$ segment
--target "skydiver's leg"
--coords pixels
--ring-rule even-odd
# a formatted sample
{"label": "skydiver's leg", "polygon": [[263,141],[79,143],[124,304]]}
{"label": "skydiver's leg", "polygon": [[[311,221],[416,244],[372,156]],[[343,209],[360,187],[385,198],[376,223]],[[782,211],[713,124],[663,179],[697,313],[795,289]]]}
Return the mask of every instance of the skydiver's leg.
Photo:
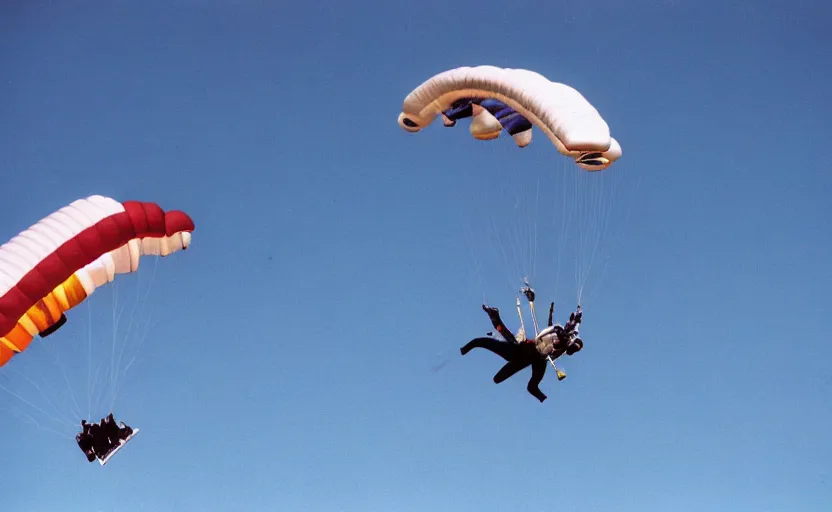
{"label": "skydiver's leg", "polygon": [[547,360],[536,360],[532,365],[532,375],[527,385],[527,391],[538,399],[541,403],[546,400],[547,396],[539,389],[539,385],[545,375],[547,363]]}
{"label": "skydiver's leg", "polygon": [[518,351],[518,345],[513,344],[506,342],[502,342],[492,338],[483,337],[473,339],[460,349],[461,355],[466,355],[472,348],[482,348],[493,352],[507,361],[516,358]]}
{"label": "skydiver's leg", "polygon": [[533,360],[523,357],[518,357],[508,361],[493,377],[493,381],[498,384],[504,381],[531,364]]}
{"label": "skydiver's leg", "polygon": [[516,344],[518,343],[512,332],[506,327],[501,318],[497,308],[490,308],[484,305],[481,307],[488,315],[493,326],[509,343]]}

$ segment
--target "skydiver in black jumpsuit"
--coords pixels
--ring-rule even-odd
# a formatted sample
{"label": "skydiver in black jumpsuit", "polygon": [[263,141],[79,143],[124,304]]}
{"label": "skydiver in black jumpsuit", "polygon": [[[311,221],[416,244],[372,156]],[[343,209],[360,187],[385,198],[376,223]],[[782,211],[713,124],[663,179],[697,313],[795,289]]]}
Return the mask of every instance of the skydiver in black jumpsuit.
{"label": "skydiver in black jumpsuit", "polygon": [[112,448],[105,430],[103,426],[103,419],[101,423],[94,423],[90,424],[89,432],[92,438],[93,448],[96,457],[103,460]]}
{"label": "skydiver in black jumpsuit", "polygon": [[547,359],[539,354],[533,342],[518,343],[513,334],[505,325],[501,319],[497,308],[492,308],[482,305],[483,310],[488,314],[494,328],[508,341],[501,341],[488,337],[482,337],[473,339],[460,349],[461,355],[466,355],[472,348],[481,348],[491,351],[508,362],[493,376],[493,380],[497,385],[529,366],[532,366],[532,375],[527,385],[527,391],[542,403],[547,397],[538,387],[545,374],[547,363]]}
{"label": "skydiver in black jumpsuit", "polygon": [[76,435],[76,441],[79,447],[85,454],[89,462],[93,462],[96,457],[102,460],[119,445],[122,441],[126,439],[133,433],[133,429],[123,423],[117,423],[114,418],[112,412],[98,423],[89,424],[85,420],[81,420],[82,432]]}
{"label": "skydiver in black jumpsuit", "polygon": [[90,425],[85,420],[81,420],[82,432],[76,435],[76,441],[80,449],[83,451],[89,462],[93,462],[96,457],[94,450],[94,439],[90,432]]}

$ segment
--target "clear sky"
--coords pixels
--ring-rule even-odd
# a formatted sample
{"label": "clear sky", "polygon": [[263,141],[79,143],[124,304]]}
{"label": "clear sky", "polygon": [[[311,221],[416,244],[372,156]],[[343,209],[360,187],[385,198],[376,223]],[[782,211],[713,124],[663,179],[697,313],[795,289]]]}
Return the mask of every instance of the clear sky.
{"label": "clear sky", "polygon": [[[800,0],[419,2],[283,2],[170,0],[141,2],[5,1],[0,9],[0,191],[0,238],[4,241],[64,204],[91,194],[148,201],[190,213],[197,225],[192,250],[157,262],[146,260],[138,278],[153,285],[144,301],[154,325],[142,344],[122,338],[139,356],[125,380],[113,412],[142,432],[105,467],[87,463],[72,439],[74,409],[102,417],[108,407],[91,408],[87,383],[57,373],[86,367],[84,344],[107,351],[114,294],[105,289],[72,313],[66,327],[2,370],[3,389],[24,392],[25,376],[50,382],[34,397],[45,411],[71,412],[62,424],[26,421],[27,404],[0,389],[2,512],[261,511],[826,511],[832,502],[832,347],[829,342],[832,187],[828,154],[832,49],[829,2]],[[556,202],[550,174],[574,172],[539,131],[530,149],[518,150],[508,137],[488,143],[471,140],[465,120],[449,130],[436,123],[420,134],[407,134],[395,124],[404,96],[430,75],[453,67],[480,64],[531,69],[578,88],[599,110],[624,148],[616,204],[584,316],[584,351],[562,363],[570,377],[559,383],[550,371],[541,386],[550,398],[542,405],[525,392],[528,370],[497,386],[490,379],[502,363],[490,352],[458,356],[458,346],[490,329],[480,306],[483,296],[510,315],[521,278],[487,262],[491,247],[475,238],[510,229],[504,216],[481,217],[501,186],[534,192],[523,176],[541,176],[541,203]],[[540,249],[535,283],[544,305],[556,294],[561,318],[573,304],[574,280],[552,278],[552,251]],[[115,297],[131,299],[137,280],[125,276]],[[540,248],[561,240],[543,229]]]}

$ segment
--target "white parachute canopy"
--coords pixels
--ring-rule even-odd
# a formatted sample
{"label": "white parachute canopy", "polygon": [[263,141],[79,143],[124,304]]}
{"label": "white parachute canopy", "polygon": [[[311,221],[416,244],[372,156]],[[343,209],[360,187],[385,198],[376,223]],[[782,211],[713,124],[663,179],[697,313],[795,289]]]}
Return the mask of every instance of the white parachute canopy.
{"label": "white parachute canopy", "polygon": [[580,167],[588,171],[599,171],[607,168],[622,155],[621,145],[610,135],[610,129],[597,110],[576,89],[561,83],[553,82],[533,71],[485,66],[455,68],[435,75],[413,90],[405,99],[398,120],[399,125],[408,132],[417,132],[431,123],[440,114],[446,126],[454,126],[458,119],[471,117],[470,133],[478,140],[489,140],[497,138],[503,129],[512,135],[518,147],[526,147],[532,140],[532,126],[536,126],[545,133],[561,154],[573,158]]}

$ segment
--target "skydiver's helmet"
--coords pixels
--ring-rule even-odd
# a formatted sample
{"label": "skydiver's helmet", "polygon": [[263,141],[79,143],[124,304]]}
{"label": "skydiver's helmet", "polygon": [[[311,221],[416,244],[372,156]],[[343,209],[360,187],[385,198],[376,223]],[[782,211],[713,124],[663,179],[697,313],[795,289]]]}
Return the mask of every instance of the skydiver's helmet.
{"label": "skydiver's helmet", "polygon": [[566,349],[566,353],[571,356],[579,351],[583,348],[583,342],[581,338],[576,337],[567,343]]}

